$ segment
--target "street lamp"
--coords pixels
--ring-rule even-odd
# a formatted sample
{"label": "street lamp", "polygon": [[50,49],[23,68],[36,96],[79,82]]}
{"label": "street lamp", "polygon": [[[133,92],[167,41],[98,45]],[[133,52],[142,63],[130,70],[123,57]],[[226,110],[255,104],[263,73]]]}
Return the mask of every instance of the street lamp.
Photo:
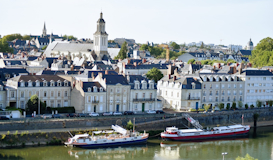
{"label": "street lamp", "polygon": [[223,156],[223,160],[224,160],[224,156],[228,154],[227,152],[223,152],[222,154]]}

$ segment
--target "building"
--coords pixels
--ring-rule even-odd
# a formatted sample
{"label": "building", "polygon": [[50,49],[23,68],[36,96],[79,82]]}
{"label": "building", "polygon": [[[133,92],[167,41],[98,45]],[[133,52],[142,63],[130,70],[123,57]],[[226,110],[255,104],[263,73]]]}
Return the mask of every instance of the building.
{"label": "building", "polygon": [[242,79],[236,75],[222,74],[200,74],[200,78],[202,81],[202,91],[201,98],[202,96],[201,102],[202,106],[207,105],[218,107],[220,103],[223,103],[225,108],[228,106],[231,107],[234,101],[237,105],[238,108],[238,103],[239,101],[244,102],[244,83],[243,79]]}
{"label": "building", "polygon": [[0,109],[4,109],[6,106],[6,100],[7,98],[6,95],[7,97],[6,90],[5,86],[2,81],[0,81]]}
{"label": "building", "polygon": [[242,46],[240,45],[232,45],[232,44],[228,46],[229,49],[233,51],[238,52],[240,50],[242,50]]}
{"label": "building", "polygon": [[168,75],[164,77],[157,83],[158,98],[163,101],[163,108],[170,108],[178,110],[182,110],[197,109],[201,107],[200,101],[201,97],[201,84],[199,81],[198,77],[174,76]]}
{"label": "building", "polygon": [[126,77],[131,87],[130,94],[130,105],[129,109],[130,111],[139,112],[144,112],[148,110],[162,110],[161,102],[157,100],[157,90],[156,85],[153,80],[148,80],[148,79],[140,75],[127,75]]}
{"label": "building", "polygon": [[253,50],[254,48],[253,42],[251,40],[250,38],[250,40],[247,44],[247,50]]}
{"label": "building", "polygon": [[50,75],[21,75],[16,77],[15,77],[8,80],[6,86],[7,93],[7,97],[6,102],[7,106],[19,108],[24,109],[26,109],[26,104],[32,95],[36,94],[39,98],[41,101],[46,103],[46,106],[55,107],[66,107],[71,106],[70,97],[71,87],[71,83],[68,81],[58,76]]}
{"label": "building", "polygon": [[78,113],[89,113],[94,112],[99,113],[106,112],[106,90],[101,86],[99,82],[87,82],[77,81],[76,84],[71,93],[71,105],[75,107],[75,111]]}
{"label": "building", "polygon": [[244,97],[246,97],[243,102],[245,103],[243,104],[248,104],[248,106],[253,105],[256,107],[257,107],[256,103],[257,101],[261,101],[263,105],[264,104],[267,105],[267,101],[272,100],[273,98],[273,73],[268,70],[248,69],[244,70],[243,70],[241,74],[237,74],[244,80],[245,89],[244,90]]}

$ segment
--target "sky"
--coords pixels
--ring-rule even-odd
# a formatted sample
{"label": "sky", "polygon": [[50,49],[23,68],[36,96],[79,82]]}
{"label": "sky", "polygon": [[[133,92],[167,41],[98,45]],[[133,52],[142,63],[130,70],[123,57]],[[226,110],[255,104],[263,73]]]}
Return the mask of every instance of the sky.
{"label": "sky", "polygon": [[0,0],[0,35],[4,36],[8,34],[19,33],[23,35],[27,34],[38,35],[42,34],[43,24],[46,23],[47,33],[72,35],[78,38],[89,38],[93,39],[93,35],[96,30],[96,23],[99,18],[101,10],[103,13],[103,17],[106,22],[106,30],[109,36],[108,39],[123,38],[135,39],[136,43],[146,43],[147,41],[155,43],[164,43],[174,41],[180,44],[203,41],[206,44],[210,43],[227,45],[232,44],[245,46],[251,37],[255,46],[262,38],[273,37],[273,21],[272,17],[273,13],[273,0],[136,0],[37,0]]}

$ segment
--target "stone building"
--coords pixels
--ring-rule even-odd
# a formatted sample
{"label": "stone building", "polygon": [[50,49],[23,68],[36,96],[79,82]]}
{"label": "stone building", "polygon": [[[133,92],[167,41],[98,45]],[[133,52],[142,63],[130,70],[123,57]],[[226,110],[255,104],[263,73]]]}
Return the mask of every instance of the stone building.
{"label": "stone building", "polygon": [[70,82],[58,76],[54,75],[22,75],[15,77],[8,80],[6,86],[7,94],[7,98],[6,102],[7,106],[9,106],[19,108],[26,109],[26,104],[32,95],[36,94],[39,98],[41,101],[46,103],[46,106],[55,107],[66,107],[71,106],[70,100],[71,84]]}

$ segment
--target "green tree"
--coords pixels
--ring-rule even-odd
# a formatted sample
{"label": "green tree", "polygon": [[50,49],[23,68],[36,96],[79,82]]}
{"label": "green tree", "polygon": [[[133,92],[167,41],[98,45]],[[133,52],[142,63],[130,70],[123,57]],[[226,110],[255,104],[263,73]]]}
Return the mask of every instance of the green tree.
{"label": "green tree", "polygon": [[230,104],[228,103],[226,107],[227,110],[231,109],[230,108]]}
{"label": "green tree", "polygon": [[16,39],[23,39],[23,36],[20,34],[8,34],[10,35],[5,35],[2,39],[5,41],[12,41]]}
{"label": "green tree", "polygon": [[245,109],[248,109],[249,108],[248,104],[245,104]]}
{"label": "green tree", "polygon": [[152,69],[148,71],[146,75],[148,79],[153,80],[154,80],[156,84],[163,76],[162,72],[160,70],[156,68],[152,68]]}
{"label": "green tree", "polygon": [[232,105],[231,109],[232,107],[232,109],[236,109],[236,102],[233,102]]}
{"label": "green tree", "polygon": [[36,94],[34,95],[32,95],[28,101],[27,104],[27,109],[26,109],[28,113],[33,113],[35,110],[38,115],[38,106],[39,108],[38,102],[40,101],[40,113],[44,113],[46,109],[46,104],[41,102],[38,97]]}
{"label": "green tree", "polygon": [[243,105],[242,101],[238,101],[238,106],[240,109],[244,106]]}
{"label": "green tree", "polygon": [[262,102],[258,100],[256,101],[256,105],[259,109],[262,105]]}
{"label": "green tree", "polygon": [[180,49],[180,47],[176,42],[172,42],[170,45],[172,47],[174,48],[172,49]]}
{"label": "green tree", "polygon": [[42,46],[42,50],[44,50],[48,47],[47,46],[46,44],[43,48]]}
{"label": "green tree", "polygon": [[130,119],[127,123],[126,128],[128,130],[132,130],[133,128],[133,124]]}
{"label": "green tree", "polygon": [[128,52],[127,47],[127,42],[125,41],[122,45],[122,46],[118,54],[114,59],[122,59],[122,60],[126,58],[127,56],[127,50]]}
{"label": "green tree", "polygon": [[249,58],[250,62],[252,63],[254,67],[271,66],[273,65],[273,39],[269,37],[268,37],[266,38],[265,38],[260,41],[252,52],[250,57]]}
{"label": "green tree", "polygon": [[63,38],[64,40],[68,39],[69,40],[77,40],[77,38],[72,35],[64,35]]}
{"label": "green tree", "polygon": [[248,154],[247,153],[245,157],[241,157],[239,156],[235,159],[238,160],[259,160],[254,158],[255,157],[252,157]]}
{"label": "green tree", "polygon": [[4,39],[0,39],[0,52],[7,52],[5,53],[9,52],[7,53],[13,53],[13,48],[10,48],[6,40]]}
{"label": "green tree", "polygon": [[195,59],[190,59],[190,61],[189,59],[187,63],[189,64],[193,63],[191,64],[195,63]]}
{"label": "green tree", "polygon": [[206,112],[210,109],[211,106],[207,104],[203,106],[205,107],[204,108]]}
{"label": "green tree", "polygon": [[148,50],[148,45],[146,44],[142,44],[140,48],[138,49],[141,50],[145,50],[143,51]]}
{"label": "green tree", "polygon": [[25,35],[21,38],[24,40],[30,40],[31,39],[29,35]]}
{"label": "green tree", "polygon": [[272,99],[271,101],[270,99],[268,102],[269,107],[272,107],[273,103]]}
{"label": "green tree", "polygon": [[220,103],[219,106],[220,111],[221,110],[224,109],[224,103]]}
{"label": "green tree", "polygon": [[204,48],[204,44],[203,41],[200,47],[202,50]]}
{"label": "green tree", "polygon": [[254,107],[253,103],[252,105],[251,103],[250,108],[253,109]]}

